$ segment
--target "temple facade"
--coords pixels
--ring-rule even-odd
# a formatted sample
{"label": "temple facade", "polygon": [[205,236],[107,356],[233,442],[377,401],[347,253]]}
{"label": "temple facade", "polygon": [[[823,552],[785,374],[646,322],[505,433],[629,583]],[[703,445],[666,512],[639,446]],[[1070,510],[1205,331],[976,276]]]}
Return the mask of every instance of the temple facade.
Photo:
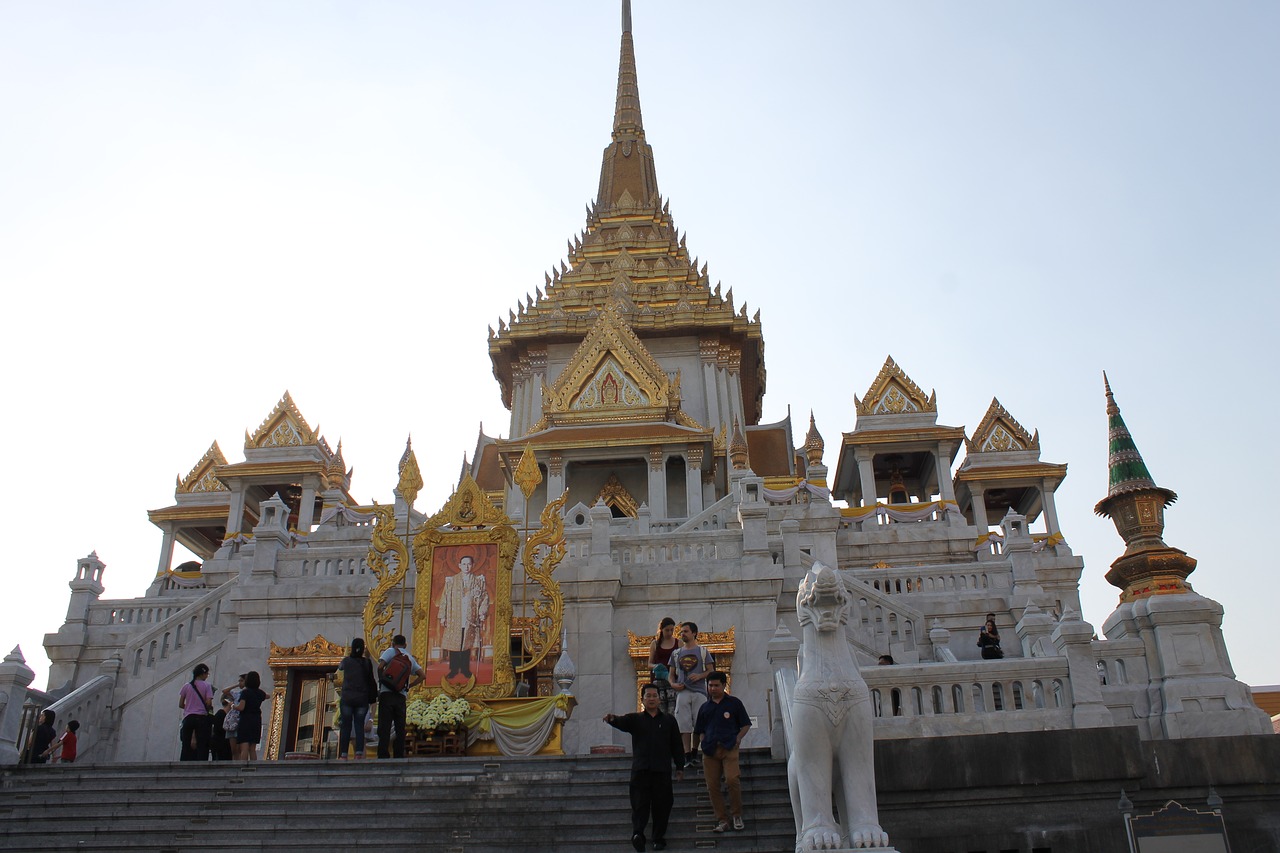
{"label": "temple facade", "polygon": [[[546,504],[564,496],[565,556],[555,573],[565,602],[561,646],[522,679],[534,696],[570,690],[578,705],[557,746],[575,754],[616,740],[601,715],[636,703],[638,685],[648,679],[648,644],[661,617],[693,621],[756,720],[746,745],[782,748],[774,671],[796,664],[796,587],[815,562],[838,568],[857,600],[847,635],[875,697],[877,739],[1126,726],[1146,739],[1269,733],[1272,725],[1234,675],[1221,630],[1222,606],[1195,593],[1187,579],[1196,561],[1163,542],[1163,511],[1177,496],[1153,483],[1108,385],[1112,482],[1097,511],[1115,519],[1123,551],[1106,576],[1122,593],[1102,632],[1082,619],[1078,585],[1085,567],[1060,528],[1054,500],[1068,466],[1041,460],[1041,441],[994,398],[973,432],[939,423],[940,405],[892,357],[867,366],[854,424],[843,424],[833,475],[823,463],[827,445],[814,421],[761,423],[766,376],[761,318],[709,275],[673,221],[643,126],[629,4],[624,7],[616,106],[595,200],[558,269],[489,331],[489,352],[500,396],[511,412],[507,439],[481,434],[459,477],[521,526],[535,527]],[[327,680],[351,637],[361,635],[374,575],[369,566],[374,508],[354,499],[341,445],[332,448],[286,392],[256,430],[246,431],[242,461],[230,462],[216,442],[177,483],[172,505],[148,513],[161,534],[155,581],[139,599],[103,599],[105,563],[94,553],[77,561],[66,622],[46,637],[52,697],[84,725],[81,753],[96,761],[173,760],[175,697],[196,663],[207,662],[219,687],[247,669],[273,675],[268,754],[323,752],[337,696]],[[512,583],[511,659],[525,654],[532,601],[518,565]],[[378,500],[394,506],[398,529],[410,530],[430,516],[399,491]],[[976,639],[987,615],[994,614],[1005,657],[981,660]],[[526,497],[515,472],[527,452],[537,463],[541,483]],[[176,543],[199,559],[175,566]],[[414,601],[416,573],[409,570],[403,600]]]}

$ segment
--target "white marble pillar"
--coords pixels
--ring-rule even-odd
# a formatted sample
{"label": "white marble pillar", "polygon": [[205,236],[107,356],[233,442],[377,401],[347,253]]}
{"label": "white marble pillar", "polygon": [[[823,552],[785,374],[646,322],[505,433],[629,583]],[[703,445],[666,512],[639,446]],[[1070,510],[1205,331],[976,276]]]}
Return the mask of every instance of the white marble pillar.
{"label": "white marble pillar", "polygon": [[547,501],[550,502],[558,498],[564,491],[565,487],[564,460],[562,454],[558,451],[554,451],[549,454],[547,464]]}
{"label": "white marble pillar", "polygon": [[686,462],[686,485],[687,517],[691,518],[699,514],[703,510],[702,499],[702,467],[704,451],[702,447],[691,447],[686,448],[685,458]]}
{"label": "white marble pillar", "polygon": [[314,518],[314,510],[316,495],[316,486],[314,482],[304,482],[299,505],[297,528],[298,532],[304,535],[310,533]]}
{"label": "white marble pillar", "polygon": [[1041,490],[1046,527],[1047,532],[1051,536],[1060,532],[1060,528],[1056,510],[1054,492],[1046,481],[1041,481]]}
{"label": "white marble pillar", "polygon": [[946,501],[956,502],[955,494],[952,481],[950,465],[950,458],[946,447],[940,444],[935,451],[935,463],[939,481],[939,493],[941,498]]}
{"label": "white marble pillar", "polygon": [[980,534],[988,531],[990,525],[986,513],[984,489],[981,485],[973,484],[971,488],[974,523]]}
{"label": "white marble pillar", "polygon": [[651,447],[648,452],[648,497],[647,501],[652,519],[661,521],[668,519],[667,502],[667,485],[666,476],[665,453],[661,447]]}
{"label": "white marble pillar", "polygon": [[172,523],[166,522],[163,527],[163,535],[156,575],[165,574],[171,567],[175,541],[176,537],[176,532]]}
{"label": "white marble pillar", "polygon": [[704,391],[707,415],[707,426],[714,430],[722,423],[727,423],[730,429],[732,428],[731,420],[725,420],[724,411],[721,407],[717,386],[717,371],[716,362],[718,351],[718,339],[702,339],[700,343],[700,350]]}
{"label": "white marble pillar", "polygon": [[526,416],[526,385],[520,378],[513,378],[512,389],[512,401],[511,406],[512,418],[510,435],[514,438],[524,435],[527,431]]}
{"label": "white marble pillar", "polygon": [[245,506],[244,486],[240,486],[234,489],[231,494],[226,526],[226,534],[230,536],[241,533]]}
{"label": "white marble pillar", "polygon": [[876,487],[872,453],[858,454],[857,459],[862,487],[862,506],[873,506],[876,501]]}

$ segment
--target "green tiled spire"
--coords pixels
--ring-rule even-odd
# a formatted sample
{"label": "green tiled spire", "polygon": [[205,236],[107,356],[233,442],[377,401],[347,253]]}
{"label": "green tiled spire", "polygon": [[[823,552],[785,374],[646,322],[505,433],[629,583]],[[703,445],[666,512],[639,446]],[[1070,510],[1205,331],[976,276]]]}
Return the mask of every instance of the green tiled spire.
{"label": "green tiled spire", "polygon": [[[1109,469],[1108,498],[1143,491],[1153,491],[1164,496],[1165,506],[1177,500],[1177,494],[1156,485],[1123,419],[1104,370],[1104,385],[1106,394],[1109,436],[1109,452],[1108,465]],[[1104,501],[1099,503],[1100,513],[1103,505]]]}

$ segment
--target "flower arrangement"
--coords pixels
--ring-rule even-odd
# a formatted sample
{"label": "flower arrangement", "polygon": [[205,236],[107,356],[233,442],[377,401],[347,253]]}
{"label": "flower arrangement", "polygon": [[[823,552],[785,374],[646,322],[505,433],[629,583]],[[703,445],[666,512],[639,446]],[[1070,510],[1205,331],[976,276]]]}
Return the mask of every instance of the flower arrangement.
{"label": "flower arrangement", "polygon": [[408,725],[425,731],[452,730],[461,725],[464,718],[470,711],[470,704],[465,698],[451,699],[446,695],[438,694],[429,703],[417,698],[409,704],[406,710],[406,721]]}

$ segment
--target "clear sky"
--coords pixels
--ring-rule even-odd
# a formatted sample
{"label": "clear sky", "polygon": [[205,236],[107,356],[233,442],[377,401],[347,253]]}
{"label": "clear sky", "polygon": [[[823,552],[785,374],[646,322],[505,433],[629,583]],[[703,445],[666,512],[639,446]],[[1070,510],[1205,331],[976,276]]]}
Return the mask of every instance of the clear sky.
{"label": "clear sky", "polygon": [[[405,437],[412,432],[427,484],[417,506],[432,511],[445,500],[480,429],[505,436],[508,422],[487,357],[487,329],[541,283],[585,221],[612,120],[619,38],[618,2],[28,2],[0,1],[0,278],[6,295],[0,339],[6,535],[0,654],[19,644],[44,686],[43,633],[61,625],[76,559],[95,549],[107,565],[105,599],[141,595],[154,574],[161,538],[144,513],[172,503],[174,485],[216,439],[231,461],[286,389],[334,446],[341,438],[357,499],[390,501]],[[974,429],[994,395],[1042,442],[1042,459],[1071,465],[1057,502],[1067,542],[1085,559],[1084,617],[1099,628],[1117,601],[1102,575],[1124,548],[1110,523],[1091,512],[1107,487],[1103,369],[1157,483],[1181,494],[1167,513],[1166,541],[1200,559],[1193,585],[1226,607],[1225,636],[1240,678],[1252,684],[1280,684],[1269,624],[1274,615],[1273,509],[1261,498],[1277,489],[1276,337],[1280,267],[1280,5],[1272,2],[761,2],[634,0],[634,25],[643,116],[663,192],[692,252],[764,322],[768,376],[764,421],[793,415],[798,441],[813,410],[834,472],[841,432],[854,428],[854,406],[890,353],[925,391],[937,389],[941,423]]]}

